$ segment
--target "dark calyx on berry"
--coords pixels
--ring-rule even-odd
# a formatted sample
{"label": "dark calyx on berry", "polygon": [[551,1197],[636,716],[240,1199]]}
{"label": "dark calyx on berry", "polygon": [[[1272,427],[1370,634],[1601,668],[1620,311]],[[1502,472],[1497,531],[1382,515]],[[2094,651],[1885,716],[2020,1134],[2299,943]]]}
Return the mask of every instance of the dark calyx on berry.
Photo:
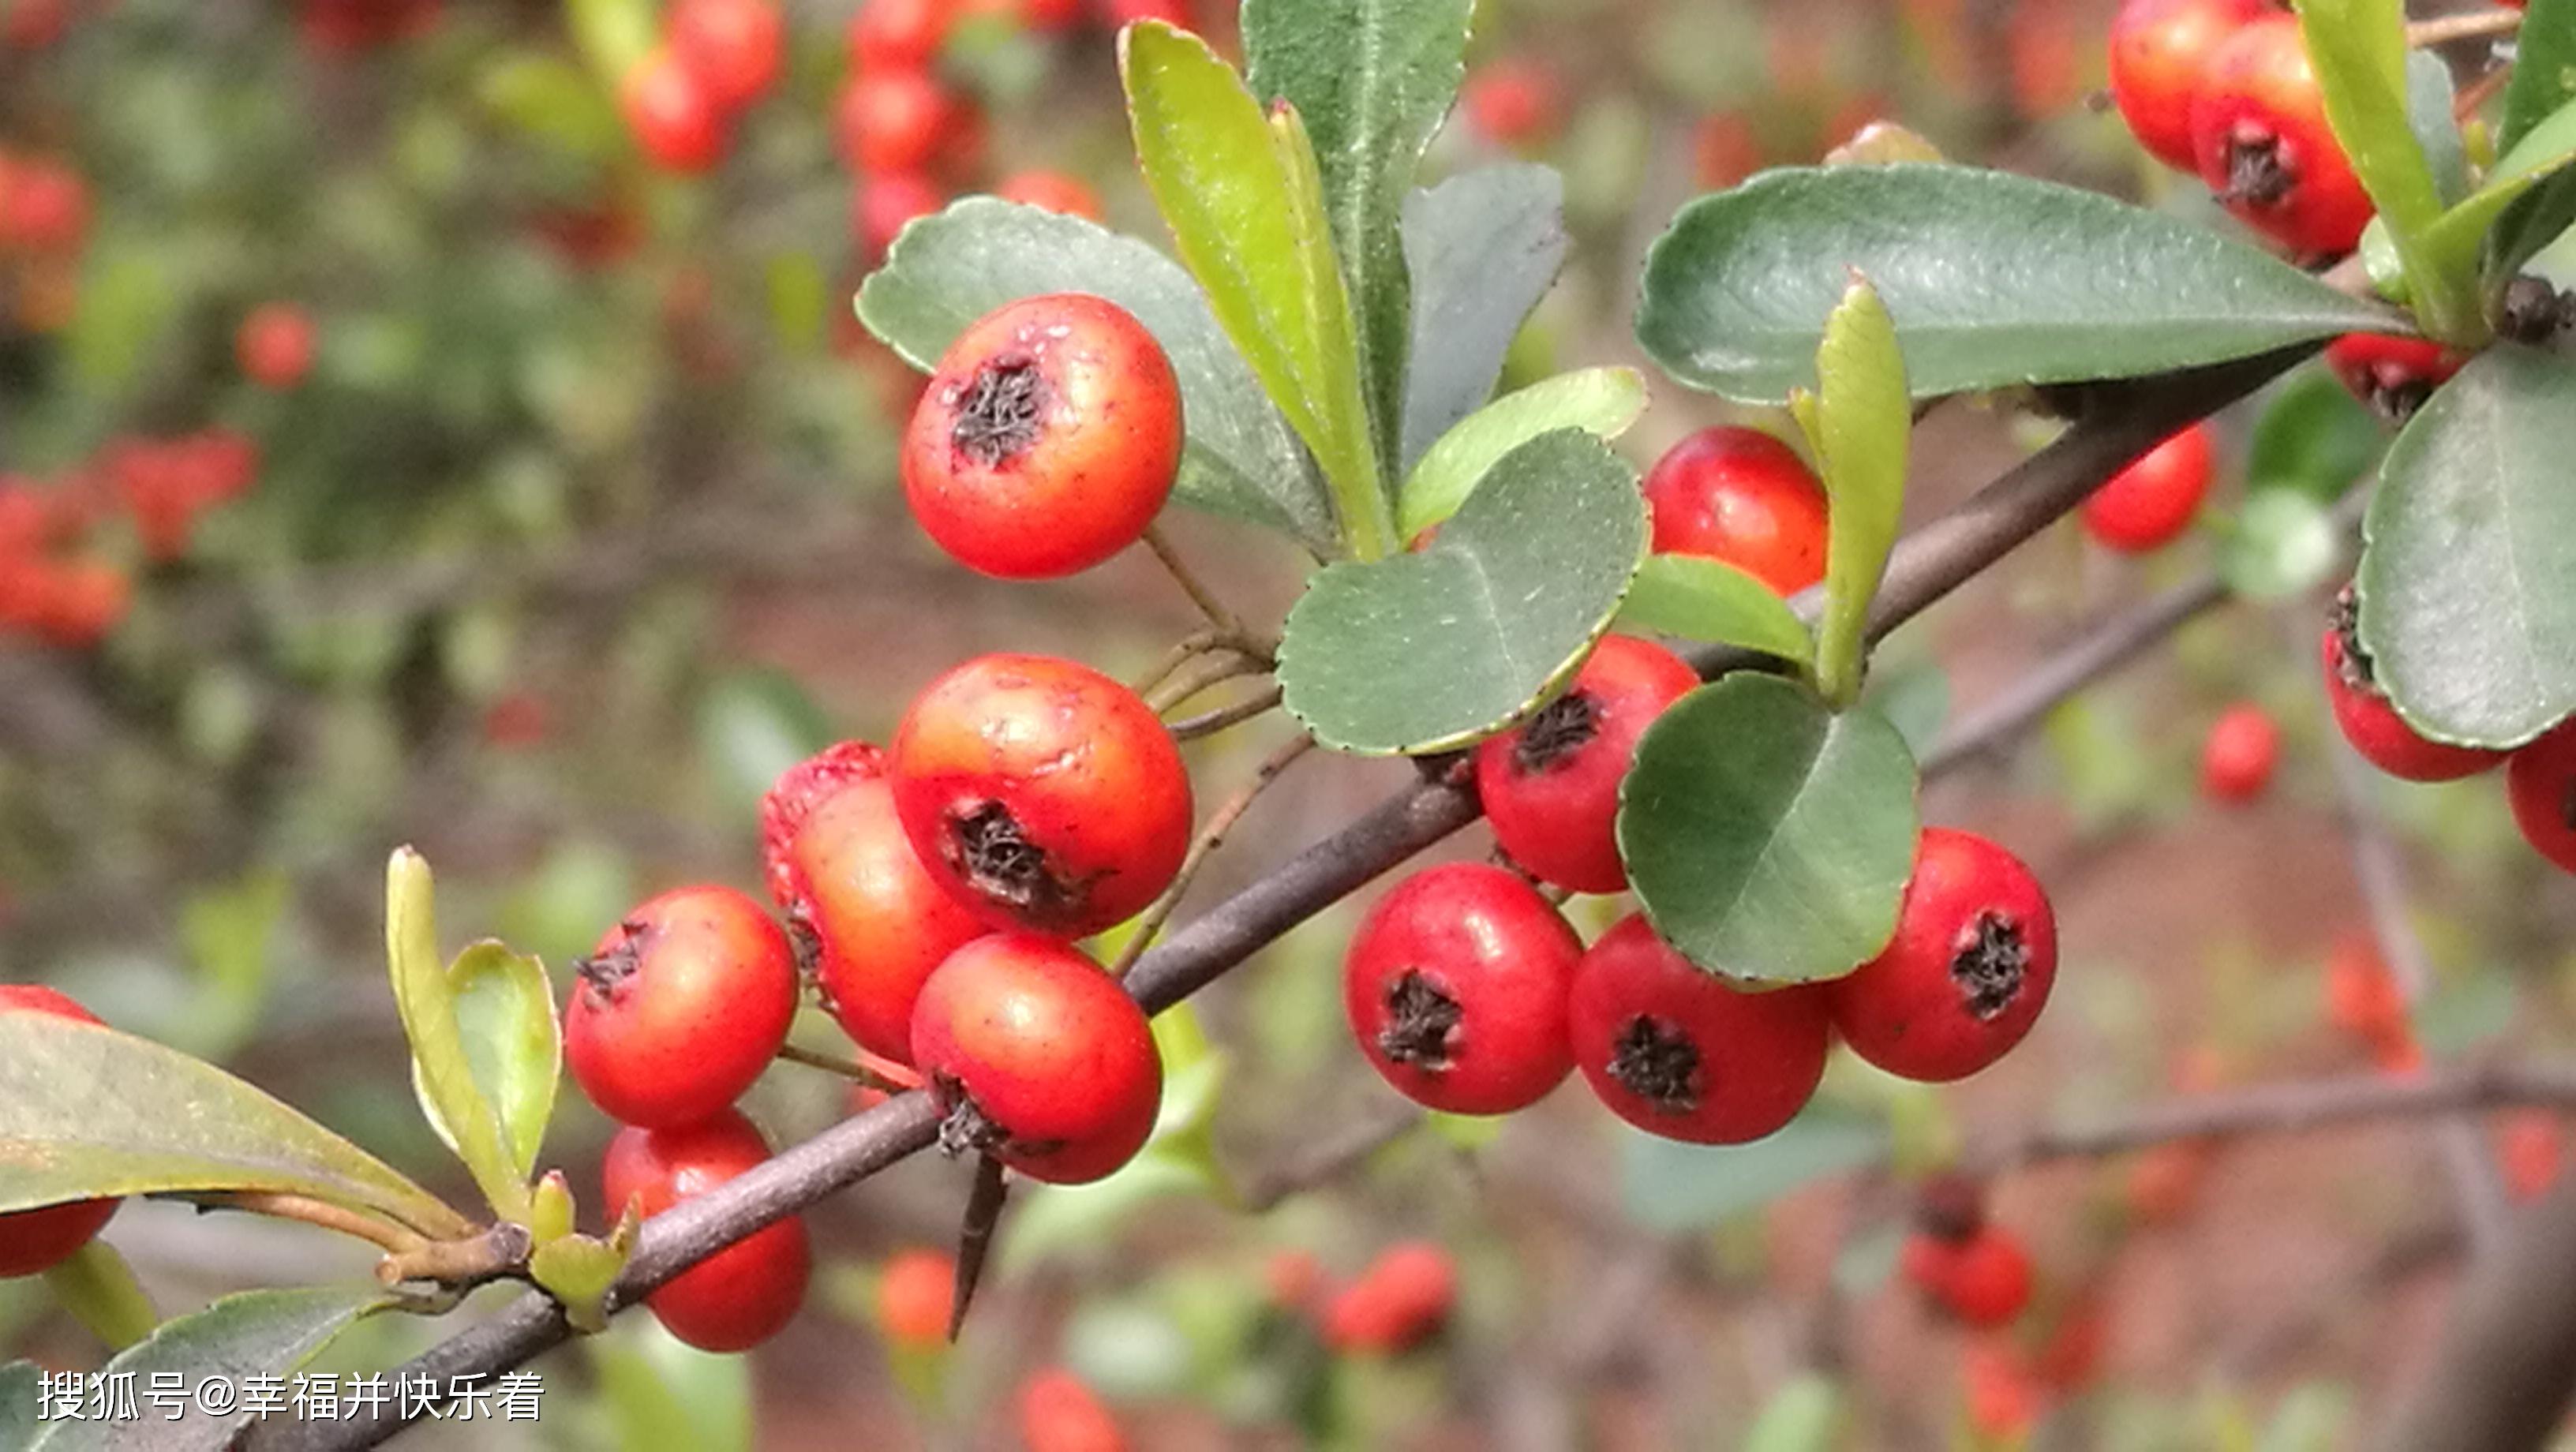
{"label": "dark calyx on berry", "polygon": [[1981,1022],[1991,1021],[2007,1010],[2019,996],[2031,956],[2019,925],[1999,912],[1980,912],[1951,961],[1950,973],[1963,995],[1970,1014]]}
{"label": "dark calyx on berry", "polygon": [[2498,332],[2508,339],[2536,346],[2548,343],[2576,317],[2576,292],[2560,292],[2544,279],[2528,274],[2516,278],[2507,286],[2500,303],[2497,324]]}
{"label": "dark calyx on berry", "polygon": [[1006,1130],[984,1113],[959,1079],[941,1072],[933,1076],[935,1095],[939,1102],[954,1104],[939,1126],[938,1142],[943,1155],[953,1159],[970,1152],[987,1152],[1000,1147],[1008,1138]]}
{"label": "dark calyx on berry", "polygon": [[1045,377],[1034,359],[1017,355],[991,360],[976,370],[959,402],[951,436],[954,448],[987,467],[1008,461],[1030,448],[1040,436],[1048,389]]}
{"label": "dark calyx on berry", "polygon": [[1022,827],[1002,802],[986,801],[951,815],[947,858],[980,895],[1013,908],[1040,924],[1077,918],[1087,896],[1081,884],[1068,881],[1050,861],[1044,850],[1029,842]]}
{"label": "dark calyx on berry", "polygon": [[2240,126],[2229,139],[2227,153],[2227,184],[2218,197],[2224,203],[2242,203],[2263,208],[2277,206],[2289,196],[2297,184],[2297,174],[2283,159],[2281,139],[2275,134],[2253,126]]}
{"label": "dark calyx on berry", "polygon": [[1985,1223],[1984,1187],[1978,1181],[1957,1173],[1942,1173],[1927,1181],[1918,1195],[1914,1213],[1915,1221],[1925,1234],[1949,1242],[1965,1241],[1975,1236]]}
{"label": "dark calyx on berry", "polygon": [[1453,1065],[1461,1033],[1462,1010],[1457,1002],[1419,971],[1406,971],[1385,992],[1390,1022],[1378,1033],[1378,1047],[1391,1061],[1437,1073]]}
{"label": "dark calyx on berry", "polygon": [[1656,1108],[1670,1113],[1687,1113],[1697,1107],[1700,1093],[1701,1052],[1686,1033],[1661,1023],[1648,1014],[1638,1014],[1623,1027],[1614,1042],[1607,1072],[1615,1081]]}
{"label": "dark calyx on berry", "polygon": [[820,933],[811,920],[808,908],[802,902],[785,914],[786,931],[800,983],[809,989],[818,988],[820,967],[824,946]]}
{"label": "dark calyx on berry", "polygon": [[1513,753],[1514,766],[1523,774],[1535,774],[1549,769],[1595,738],[1598,733],[1598,710],[1589,693],[1572,689],[1530,718]]}
{"label": "dark calyx on berry", "polygon": [[2377,688],[2370,659],[2360,643],[2357,632],[2357,598],[2353,587],[2348,584],[2338,592],[2330,609],[2329,628],[2336,634],[2339,650],[2338,673],[2345,685],[2355,690],[2376,692]]}
{"label": "dark calyx on berry", "polygon": [[605,951],[575,961],[574,968],[577,976],[591,992],[603,999],[611,997],[639,970],[645,950],[649,924],[629,918],[619,923],[619,935],[615,943]]}

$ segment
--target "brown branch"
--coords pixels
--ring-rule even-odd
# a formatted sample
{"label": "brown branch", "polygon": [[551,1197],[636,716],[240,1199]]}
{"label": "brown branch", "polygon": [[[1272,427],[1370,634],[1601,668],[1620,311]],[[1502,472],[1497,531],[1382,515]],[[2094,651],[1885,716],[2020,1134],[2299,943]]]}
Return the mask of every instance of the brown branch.
{"label": "brown branch", "polygon": [[1168,573],[1221,636],[1244,639],[1247,635],[1239,617],[1222,603],[1213,590],[1200,580],[1162,530],[1160,524],[1148,525],[1142,540]]}
{"label": "brown branch", "polygon": [[891,1095],[902,1092],[909,1086],[897,1082],[853,1059],[788,1043],[782,1045],[776,1056],[780,1060],[826,1071],[848,1079],[859,1085]]}
{"label": "brown branch", "polygon": [[2465,40],[2480,39],[2490,40],[2512,35],[2520,30],[2524,18],[2522,10],[2497,7],[2484,11],[2470,12],[2411,22],[2405,29],[2409,48],[2424,49]]}
{"label": "brown branch", "polygon": [[1143,915],[1108,972],[1123,980],[1171,917],[1196,876],[1258,797],[1315,744],[1313,736],[1301,733],[1265,758],[1248,782],[1210,814],[1171,883]]}
{"label": "brown branch", "polygon": [[2562,1175],[2545,1198],[2519,1216],[2495,1254],[2473,1261],[2469,1276],[2456,1295],[2450,1323],[2428,1371],[2391,1417],[2373,1444],[2384,1452],[2534,1452],[2551,1444],[2576,1389],[2576,1175]]}
{"label": "brown branch", "polygon": [[1275,683],[1245,700],[1170,723],[1168,730],[1175,739],[1183,742],[1205,738],[1266,714],[1280,705],[1284,697],[1284,690]]}
{"label": "brown branch", "polygon": [[202,1211],[231,1210],[295,1221],[367,1241],[386,1252],[388,1258],[410,1254],[430,1243],[425,1236],[384,1218],[308,1196],[284,1192],[235,1191],[195,1193],[173,1197],[197,1204]]}
{"label": "brown branch", "polygon": [[1345,1125],[1334,1135],[1311,1145],[1296,1158],[1250,1179],[1237,1196],[1238,1209],[1251,1215],[1265,1212],[1294,1195],[1339,1179],[1424,1123],[1424,1112],[1410,1105]]}
{"label": "brown branch", "polygon": [[1158,714],[1166,712],[1208,689],[1228,681],[1266,673],[1269,668],[1256,658],[1229,652],[1210,656],[1191,666],[1186,666],[1145,694],[1146,701]]}
{"label": "brown branch", "polygon": [[377,1280],[390,1287],[408,1281],[434,1282],[453,1288],[469,1287],[523,1270],[534,1247],[530,1231],[525,1226],[504,1222],[468,1239],[427,1242],[413,1250],[386,1256],[376,1269]]}

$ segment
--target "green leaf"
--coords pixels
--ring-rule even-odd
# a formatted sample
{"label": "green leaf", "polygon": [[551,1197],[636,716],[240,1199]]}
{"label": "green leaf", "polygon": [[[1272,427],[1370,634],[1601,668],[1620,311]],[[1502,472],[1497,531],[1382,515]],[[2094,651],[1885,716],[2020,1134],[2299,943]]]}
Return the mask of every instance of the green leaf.
{"label": "green leaf", "polygon": [[697,721],[702,754],[711,764],[729,799],[749,814],[782,773],[836,739],[833,723],[798,679],[776,668],[756,667],[729,672],[712,684],[700,705]]}
{"label": "green leaf", "polygon": [[1540,704],[1576,667],[1612,618],[1644,554],[1647,536],[1643,501],[1632,469],[1589,433],[1567,428],[1533,438],[1499,460],[1427,551],[1375,562],[1334,564],[1315,575],[1287,621],[1278,661],[1286,706],[1328,747],[1365,754],[1423,753],[1460,747],[1507,726]]}
{"label": "green leaf", "polygon": [[175,1422],[154,1410],[138,1421],[65,1421],[53,1423],[30,1452],[224,1452],[247,1417],[237,1411],[216,1415],[193,1393],[218,1377],[237,1393],[248,1377],[286,1377],[360,1319],[398,1302],[375,1286],[245,1291],[217,1300],[203,1310],[164,1322],[150,1337],[115,1357],[103,1370],[106,1376],[131,1378],[138,1389],[148,1389],[156,1375],[178,1375],[190,1394]]}
{"label": "green leaf", "polygon": [[120,1350],[146,1338],[161,1319],[122,1256],[103,1239],[92,1239],[70,1257],[44,1272],[47,1286],[58,1302],[104,1343]]}
{"label": "green leaf", "polygon": [[1730,1147],[1697,1146],[1632,1131],[1620,1134],[1623,1194],[1628,1216],[1646,1230],[1669,1234],[1711,1228],[1770,1203],[1816,1181],[1883,1161],[1888,1151],[1888,1132],[1882,1118],[1831,1100],[1818,1099],[1774,1135],[1753,1144]]}
{"label": "green leaf", "polygon": [[2470,177],[2466,140],[2454,115],[2457,96],[2447,64],[2437,54],[2426,50],[2409,50],[2406,59],[2406,71],[2409,126],[2433,176],[2437,196],[2447,207],[2467,195]]}
{"label": "green leaf", "polygon": [[2329,123],[2387,229],[2429,331],[2446,339],[2475,340],[2459,330],[2478,326],[2478,319],[2444,311],[2463,302],[2470,279],[2466,274],[2443,276],[2423,249],[2423,236],[2443,211],[2443,199],[2431,164],[2411,124],[2404,0],[2297,0],[2303,41],[2319,82]]}
{"label": "green leaf", "polygon": [[756,1431],[749,1357],[702,1352],[681,1342],[648,1317],[627,1317],[612,1334],[585,1342],[618,1452],[750,1452]]}
{"label": "green leaf", "polygon": [[1358,326],[1358,351],[1381,472],[1398,478],[1411,308],[1400,222],[1413,171],[1455,96],[1462,75],[1471,0],[1246,0],[1240,18],[1250,89],[1261,102],[1287,101],[1304,120],[1319,161],[1326,216]]}
{"label": "green leaf", "polygon": [[2382,686],[2411,725],[2438,740],[2493,747],[2518,746],[2576,711],[2576,494],[2567,487],[2569,461],[2576,458],[2576,365],[2548,353],[2501,344],[2476,359],[2417,413],[2384,458],[2366,525],[2367,545],[2358,576],[2361,638]]}
{"label": "green leaf", "polygon": [[1490,399],[1514,339],[1561,269],[1569,242],[1563,218],[1563,184],[1558,174],[1542,165],[1508,163],[1466,172],[1406,198],[1401,240],[1412,283],[1413,310],[1404,411],[1402,457],[1409,469],[1451,428]]}
{"label": "green leaf", "polygon": [[[438,952],[431,873],[425,860],[407,846],[392,853],[387,870],[387,950],[396,1005],[411,1049],[412,1081],[426,1118],[469,1170],[496,1214],[523,1224],[529,1217],[527,1170],[518,1166],[500,1113],[490,1099],[465,1036],[459,994],[490,971],[480,956],[471,952],[459,958],[457,973],[442,965]],[[516,1076],[500,1065],[518,1049],[497,1044],[488,1048],[485,1066],[502,1082]],[[528,964],[536,974],[548,1038],[552,1037],[551,996],[540,969]],[[525,1029],[504,1029],[521,1038]]]}
{"label": "green leaf", "polygon": [[1800,414],[1819,462],[1829,505],[1828,561],[1823,612],[1817,635],[1816,678],[1828,701],[1839,706],[1858,700],[1863,675],[1867,616],[1896,537],[1905,489],[1911,422],[1905,365],[1888,311],[1867,280],[1856,278],[1827,322],[1815,362],[1821,390]]}
{"label": "green leaf", "polygon": [[908,226],[858,296],[858,315],[875,334],[916,366],[928,370],[967,325],[1022,296],[1078,291],[1104,297],[1138,317],[1170,356],[1183,396],[1187,447],[1173,496],[1190,506],[1286,530],[1320,551],[1336,540],[1330,501],[1313,480],[1297,440],[1211,312],[1203,293],[1185,270],[1151,246],[1082,220],[986,197],[969,197]]}
{"label": "green leaf", "polygon": [[2383,426],[2331,373],[2319,367],[2298,371],[2269,398],[2253,428],[2245,471],[2249,491],[2293,490],[2328,504],[2340,498],[2372,468],[2387,440]]}
{"label": "green leaf", "polygon": [[658,30],[658,7],[650,0],[566,0],[568,27],[587,62],[604,83],[613,87],[655,46]]}
{"label": "green leaf", "polygon": [[2220,554],[2220,571],[2231,592],[2251,600],[2286,600],[2324,584],[2342,561],[2343,550],[2338,531],[2325,504],[2312,495],[2296,489],[2266,488],[2250,493]]}
{"label": "green leaf", "polygon": [[2054,183],[1964,167],[1902,165],[1773,171],[1685,206],[1648,256],[1636,331],[1643,346],[1677,381],[1745,402],[1783,403],[1794,388],[1814,385],[1814,343],[1856,271],[1868,277],[1894,319],[1915,397],[2013,385],[2138,376],[2247,356],[2346,331],[2389,329],[2391,317],[2250,246],[2204,228]]}
{"label": "green leaf", "polygon": [[14,1361],[0,1366],[0,1447],[32,1448],[46,1427],[36,1419],[40,1406],[41,1370],[30,1361]]}
{"label": "green leaf", "polygon": [[1473,488],[1502,456],[1538,435],[1562,428],[1579,428],[1605,440],[1617,438],[1636,422],[1648,402],[1643,381],[1633,369],[1600,368],[1559,375],[1528,386],[1467,416],[1424,453],[1404,485],[1399,499],[1398,532],[1406,540],[1455,513]]}
{"label": "green leaf", "polygon": [[2506,90],[2504,113],[2496,144],[2507,152],[2517,147],[2527,134],[2576,98],[2576,0],[2530,0],[2519,35],[2514,72]]}
{"label": "green leaf", "polygon": [[510,1183],[524,1187],[532,1176],[559,1086],[561,1061],[560,1033],[546,972],[539,960],[489,940],[470,945],[446,969],[453,993],[453,1006],[472,1076],[493,1116]]}
{"label": "green leaf", "polygon": [[2473,267],[2481,250],[2507,209],[2534,189],[2576,162],[2576,103],[2571,103],[2536,127],[2498,161],[2478,190],[2445,213],[2426,233],[2425,247],[2439,262],[2463,269]]}
{"label": "green leaf", "polygon": [[1661,554],[1650,556],[1641,567],[1617,619],[1620,626],[1764,652],[1803,666],[1812,662],[1813,643],[1806,626],[1770,586],[1741,569],[1718,560],[1689,555]]}
{"label": "green leaf", "polygon": [[1808,1373],[1795,1378],[1775,1392],[1747,1432],[1740,1452],[1832,1452],[1844,1445],[1847,1422],[1842,1393],[1835,1382],[1822,1374]]}
{"label": "green leaf", "polygon": [[1622,789],[1617,834],[1634,892],[1660,935],[1702,968],[1748,985],[1805,983],[1841,977],[1879,951],[1891,935],[1918,837],[1915,762],[1895,727],[1866,707],[1833,712],[1796,682],[1739,672],[1680,699],[1647,730]]}
{"label": "green leaf", "polygon": [[202,1061],[115,1030],[42,1013],[0,1014],[0,1213],[91,1197],[203,1191],[271,1191],[295,1193],[383,1214],[426,1235],[447,1239],[471,1232],[467,1219],[368,1154],[255,1088]]}
{"label": "green leaf", "polygon": [[1239,77],[1197,37],[1156,21],[1128,25],[1119,36],[1120,61],[1140,165],[1184,261],[1204,290],[1212,312],[1327,477],[1345,543],[1362,559],[1378,558],[1395,546],[1361,388],[1355,327],[1324,219],[1319,164],[1292,107],[1267,118]]}

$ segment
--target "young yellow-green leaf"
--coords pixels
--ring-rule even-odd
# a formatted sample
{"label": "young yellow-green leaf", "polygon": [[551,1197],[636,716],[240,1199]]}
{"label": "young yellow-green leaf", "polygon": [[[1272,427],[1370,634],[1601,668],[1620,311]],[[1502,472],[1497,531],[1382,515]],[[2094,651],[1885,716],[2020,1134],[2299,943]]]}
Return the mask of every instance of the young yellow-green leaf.
{"label": "young yellow-green leaf", "polygon": [[[523,1223],[529,1212],[525,1169],[519,1169],[499,1112],[478,1079],[460,1020],[458,999],[465,980],[451,974],[438,955],[431,874],[426,861],[408,847],[393,852],[387,867],[387,945],[390,975],[398,1010],[411,1049],[413,1082],[425,1116],[469,1169],[497,1215]],[[485,970],[478,960],[471,977],[479,978]],[[545,1009],[551,1039],[551,1002]]]}
{"label": "young yellow-green leaf", "polygon": [[1405,482],[1399,498],[1398,533],[1405,541],[1453,514],[1500,457],[1539,434],[1575,426],[1606,440],[1621,436],[1643,412],[1648,399],[1642,378],[1631,368],[1598,368],[1559,375],[1533,384],[1489,404],[1459,422],[1426,451]]}
{"label": "young yellow-green leaf", "polygon": [[1803,666],[1813,662],[1814,645],[1806,626],[1768,584],[1735,566],[1710,558],[1677,554],[1651,555],[1641,568],[1619,613],[1620,626],[1760,651]]}
{"label": "young yellow-green leaf", "polygon": [[223,1297],[200,1311],[165,1322],[147,1338],[109,1361],[102,1373],[148,1389],[156,1378],[177,1378],[190,1392],[174,1421],[150,1412],[141,1420],[54,1421],[29,1452],[225,1452],[248,1417],[237,1395],[228,1401],[195,1395],[199,1388],[218,1383],[237,1394],[249,1378],[285,1379],[358,1320],[398,1303],[377,1286],[256,1290]]}
{"label": "young yellow-green leaf", "polygon": [[2535,187],[2576,162],[2576,102],[2570,103],[2532,129],[2498,161],[2476,191],[2443,214],[2425,234],[2424,247],[2437,265],[2466,269],[2474,267],[2487,236],[2508,208]]}
{"label": "young yellow-green leaf", "polygon": [[551,1170],[533,1186],[528,1227],[532,1240],[539,1247],[573,1233],[577,1225],[576,1202],[563,1171]]}
{"label": "young yellow-green leaf", "polygon": [[650,0],[567,0],[569,27],[586,61],[605,84],[613,87],[654,48],[658,26],[658,7]]}
{"label": "young yellow-green leaf", "polygon": [[[471,944],[447,969],[453,1008],[471,1076],[491,1120],[502,1159],[485,1193],[499,1192],[519,1207],[509,1217],[524,1220],[533,1212],[523,1201],[550,1117],[560,1077],[560,1038],[549,982],[541,964],[533,957],[517,954],[496,941]],[[458,1137],[424,1089],[421,1102],[444,1141],[456,1150]],[[415,1060],[415,1088],[421,1088]]]}
{"label": "young yellow-green leaf", "polygon": [[1817,636],[1816,677],[1828,701],[1839,707],[1858,701],[1863,675],[1867,616],[1897,534],[1907,474],[1911,411],[1904,363],[1888,311],[1867,280],[1855,278],[1828,322],[1816,357],[1820,391],[1812,405],[1800,408],[1800,420],[1817,455],[1829,504],[1828,560],[1823,612]]}
{"label": "young yellow-green leaf", "polygon": [[1141,168],[1184,261],[1206,294],[1213,313],[1327,476],[1347,546],[1362,558],[1377,558],[1393,547],[1393,525],[1372,448],[1350,304],[1334,257],[1314,155],[1292,110],[1283,111],[1275,128],[1239,77],[1196,36],[1150,20],[1129,26],[1119,35],[1120,63]]}
{"label": "young yellow-green leaf", "polygon": [[46,1285],[60,1304],[109,1347],[121,1350],[146,1338],[159,1323],[159,1315],[122,1256],[105,1239],[93,1239],[67,1259],[45,1272]]}
{"label": "young yellow-green leaf", "polygon": [[631,1256],[631,1236],[624,1245],[614,1235],[607,1240],[583,1234],[570,1234],[538,1246],[529,1259],[529,1275],[564,1307],[566,1319],[577,1331],[594,1334],[605,1328],[608,1319],[604,1300]]}
{"label": "young yellow-green leaf", "polygon": [[183,1192],[264,1191],[294,1193],[380,1214],[433,1238],[452,1238],[472,1232],[466,1218],[389,1167],[280,1102],[220,1069],[154,1042],[50,1014],[0,1014],[0,1213],[85,1198]]}

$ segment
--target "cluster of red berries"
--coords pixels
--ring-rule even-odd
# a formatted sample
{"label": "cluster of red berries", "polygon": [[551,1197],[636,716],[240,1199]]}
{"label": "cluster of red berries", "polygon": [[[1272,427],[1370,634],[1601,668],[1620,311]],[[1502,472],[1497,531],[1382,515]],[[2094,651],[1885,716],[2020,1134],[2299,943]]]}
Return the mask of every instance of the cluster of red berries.
{"label": "cluster of red berries", "polygon": [[2029,1305],[2034,1279],[2030,1258],[2018,1235],[1987,1217],[1982,1185],[1954,1176],[1940,1176],[1927,1183],[1918,1195],[1915,1226],[1900,1249],[1900,1271],[1932,1304],[1958,1323],[1979,1330],[1993,1330],[2012,1322]]}
{"label": "cluster of red berries", "polygon": [[661,43],[634,64],[620,81],[618,102],[638,147],[655,165],[672,172],[699,173],[715,167],[730,151],[734,120],[773,86],[785,62],[786,20],[772,0],[678,0],[665,17]]}
{"label": "cluster of red berries", "polygon": [[231,430],[215,429],[169,439],[121,441],[51,485],[0,473],[0,633],[16,632],[65,648],[93,647],[122,621],[132,603],[133,578],[106,534],[119,515],[129,522],[147,557],[164,562],[185,554],[202,513],[245,492],[257,479],[260,452],[252,441]]}
{"label": "cluster of red berries", "polygon": [[[0,1215],[0,1279],[38,1274],[64,1261],[84,1247],[112,1218],[120,1202],[112,1198],[65,1203]],[[50,1013],[92,1024],[101,1022],[80,1004],[54,989],[38,986],[0,985],[0,1013],[31,1012]]]}
{"label": "cluster of red berries", "polygon": [[0,298],[15,297],[14,323],[32,332],[51,333],[67,326],[75,310],[80,260],[90,227],[91,201],[87,185],[77,171],[58,159],[0,151]]}

